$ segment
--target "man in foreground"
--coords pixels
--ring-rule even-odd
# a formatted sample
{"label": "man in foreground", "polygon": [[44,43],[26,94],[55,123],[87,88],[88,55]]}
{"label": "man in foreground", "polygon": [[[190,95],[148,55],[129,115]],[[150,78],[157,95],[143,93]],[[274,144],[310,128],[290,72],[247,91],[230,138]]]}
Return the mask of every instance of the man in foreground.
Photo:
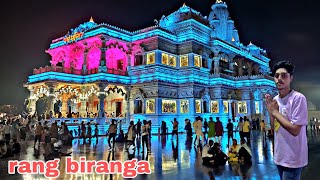
{"label": "man in foreground", "polygon": [[290,88],[290,85],[293,79],[294,66],[289,61],[282,61],[275,64],[273,71],[275,84],[280,94],[273,98],[268,94],[265,95],[267,108],[270,115],[271,123],[271,127],[274,131],[274,139],[275,143],[274,150],[274,161],[278,168],[279,175],[281,179],[286,179],[299,180],[301,175],[302,168],[308,164],[308,148],[307,143],[306,128],[308,121],[307,101],[304,95],[299,92],[295,91]]}

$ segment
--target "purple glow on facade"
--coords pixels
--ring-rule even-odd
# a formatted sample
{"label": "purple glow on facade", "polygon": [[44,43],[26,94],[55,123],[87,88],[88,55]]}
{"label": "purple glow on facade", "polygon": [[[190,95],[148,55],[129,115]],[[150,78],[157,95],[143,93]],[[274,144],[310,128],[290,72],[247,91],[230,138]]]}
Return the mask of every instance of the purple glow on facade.
{"label": "purple glow on facade", "polygon": [[116,48],[111,48],[106,51],[106,65],[108,69],[113,69],[126,70],[127,66],[127,57],[126,53]]}
{"label": "purple glow on facade", "polygon": [[93,45],[89,50],[87,56],[87,68],[88,70],[96,68],[98,68],[100,63],[101,53],[100,47],[99,47],[95,45]]}
{"label": "purple glow on facade", "polygon": [[[98,68],[100,64],[101,56],[101,50],[102,42],[99,36],[88,38],[71,44],[56,48],[45,51],[52,56],[51,65],[57,65],[60,61],[66,69],[72,67],[77,70],[81,70],[86,59],[86,66],[88,70]],[[127,56],[128,49],[127,44],[122,42],[111,39],[106,42],[106,64],[107,68],[111,69],[122,70],[126,70],[128,65],[128,54]],[[140,44],[145,41],[140,40],[135,42],[134,41],[131,51],[130,60],[131,58],[131,65],[134,65],[135,54],[144,54]],[[84,52],[87,48],[87,53]],[[85,59],[85,54],[87,55]]]}

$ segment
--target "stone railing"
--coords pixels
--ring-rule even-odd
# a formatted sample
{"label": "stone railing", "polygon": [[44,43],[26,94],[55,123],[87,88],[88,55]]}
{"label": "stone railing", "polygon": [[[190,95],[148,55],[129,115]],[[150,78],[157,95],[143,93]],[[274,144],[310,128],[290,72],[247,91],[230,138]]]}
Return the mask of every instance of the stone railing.
{"label": "stone railing", "polygon": [[87,75],[100,73],[104,73],[120,75],[126,76],[127,74],[127,72],[126,71],[111,69],[109,69],[105,67],[101,67],[93,69],[87,70],[79,70],[72,68],[67,68],[59,66],[44,66],[46,67],[42,67],[33,70],[33,74],[39,74],[47,72],[58,72],[70,74],[81,75]]}
{"label": "stone railing", "polygon": [[211,73],[210,78],[219,78],[219,77],[232,80],[249,80],[260,79],[264,79],[273,80],[273,78],[271,76],[267,75],[252,75],[248,76],[250,75],[238,76],[231,76],[226,74],[220,73],[218,74],[212,74]]}
{"label": "stone railing", "polygon": [[127,124],[126,119],[125,117],[119,118],[113,118],[109,117],[107,118],[56,118],[48,119],[49,124],[51,124],[55,122],[57,122],[57,125],[61,125],[61,122],[63,122],[67,124],[69,126],[77,126],[81,125],[82,120],[86,125],[89,121],[90,123],[91,124],[99,124],[101,125],[106,124],[110,124],[112,119],[114,119],[119,122],[120,122],[121,119],[121,124]]}

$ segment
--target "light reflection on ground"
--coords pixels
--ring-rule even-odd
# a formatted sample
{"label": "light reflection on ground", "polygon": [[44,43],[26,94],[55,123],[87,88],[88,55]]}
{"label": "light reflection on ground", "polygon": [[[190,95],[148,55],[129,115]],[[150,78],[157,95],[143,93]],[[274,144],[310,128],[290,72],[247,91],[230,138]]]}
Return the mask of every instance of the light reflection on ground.
{"label": "light reflection on ground", "polygon": [[[139,160],[148,159],[151,165],[152,174],[148,175],[140,175],[135,179],[177,179],[181,180],[186,179],[209,179],[208,171],[212,171],[216,179],[278,179],[277,169],[273,162],[273,156],[271,151],[273,148],[271,141],[267,140],[264,146],[259,132],[252,132],[252,139],[251,143],[253,152],[253,163],[252,167],[247,167],[237,164],[230,164],[214,169],[210,169],[202,166],[202,161],[200,157],[199,150],[194,147],[192,143],[186,143],[186,134],[180,134],[178,140],[175,136],[172,140],[171,135],[167,136],[153,136],[151,139],[151,155],[142,154],[140,146],[137,146],[138,149],[135,154],[135,158]],[[94,140],[89,143],[83,144],[82,140],[74,139],[72,147],[64,148],[68,151],[73,151],[72,156],[73,160],[79,160],[79,156],[85,156],[87,160],[119,160],[123,162],[128,159],[128,155],[124,150],[123,144],[117,144],[115,153],[108,152],[107,137],[100,137],[98,141]],[[122,175],[106,175],[92,174],[88,175],[74,174],[65,174],[65,157],[62,157],[59,168],[61,173],[58,179],[99,179],[104,180],[113,179],[117,180],[122,179]],[[0,174],[6,179],[47,179],[42,175],[8,175],[7,170],[7,159],[1,159],[0,164]],[[28,141],[27,147],[23,148],[26,152],[22,152],[20,156],[9,159],[18,159],[35,160],[39,159],[33,154],[37,153],[42,154],[42,149],[38,152],[33,150],[33,141]],[[226,132],[222,142],[222,150],[227,153],[227,139]],[[313,135],[308,138],[313,144],[319,144],[319,136]],[[239,140],[237,132],[235,138]],[[313,156],[312,151],[309,156]],[[38,158],[42,160],[42,155]],[[308,167],[309,169],[314,167]]]}

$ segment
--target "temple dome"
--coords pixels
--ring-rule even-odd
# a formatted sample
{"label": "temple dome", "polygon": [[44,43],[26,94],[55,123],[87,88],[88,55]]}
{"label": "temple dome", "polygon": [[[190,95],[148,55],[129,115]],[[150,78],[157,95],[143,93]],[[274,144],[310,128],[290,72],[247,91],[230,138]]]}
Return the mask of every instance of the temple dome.
{"label": "temple dome", "polygon": [[171,26],[177,23],[190,19],[194,19],[203,24],[207,25],[209,24],[206,17],[205,17],[199,12],[191,8],[185,4],[184,3],[182,7],[181,7],[176,11],[167,16],[163,15],[159,23],[160,27],[167,28],[165,27]]}

